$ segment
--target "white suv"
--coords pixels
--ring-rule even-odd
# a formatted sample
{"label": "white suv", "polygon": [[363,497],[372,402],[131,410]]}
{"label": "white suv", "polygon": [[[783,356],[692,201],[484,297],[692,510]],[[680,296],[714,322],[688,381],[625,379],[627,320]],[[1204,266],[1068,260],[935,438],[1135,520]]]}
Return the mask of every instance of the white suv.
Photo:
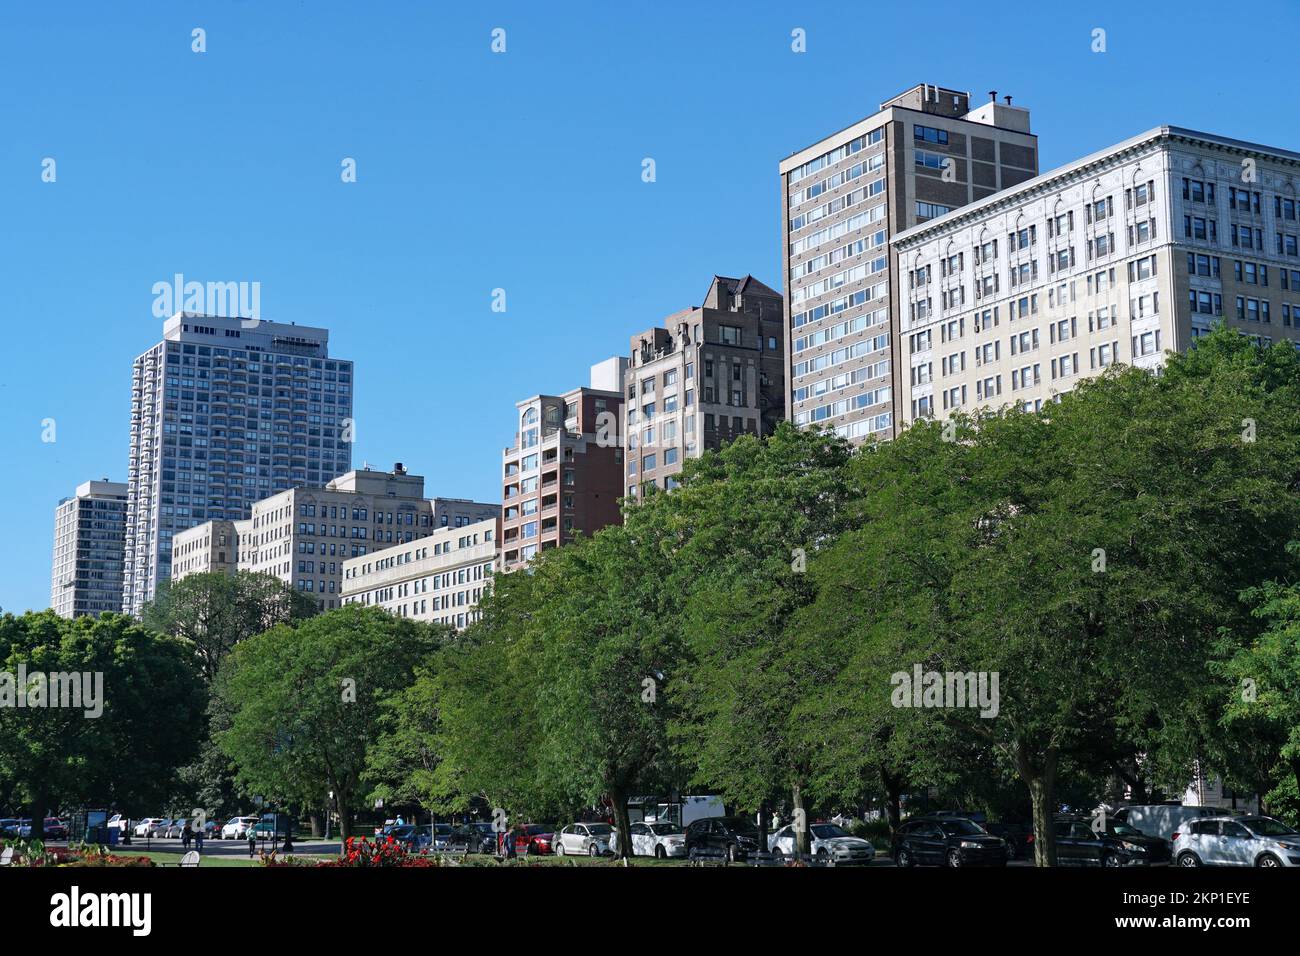
{"label": "white suv", "polygon": [[246,839],[249,831],[260,819],[256,816],[241,816],[232,818],[221,829],[221,839]]}
{"label": "white suv", "polygon": [[1261,816],[1231,817],[1226,816],[1187,821],[1173,834],[1172,857],[1178,865],[1191,867],[1204,865],[1224,866],[1300,867],[1300,831],[1274,818]]}

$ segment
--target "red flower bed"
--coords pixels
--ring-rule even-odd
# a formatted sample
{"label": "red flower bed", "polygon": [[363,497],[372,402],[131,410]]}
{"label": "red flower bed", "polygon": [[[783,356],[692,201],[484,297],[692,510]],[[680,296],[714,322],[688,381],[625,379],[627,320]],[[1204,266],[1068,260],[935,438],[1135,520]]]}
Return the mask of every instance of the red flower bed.
{"label": "red flower bed", "polygon": [[345,841],[342,853],[337,859],[310,863],[275,859],[273,854],[263,858],[263,865],[272,867],[295,866],[313,866],[319,868],[399,867],[406,868],[428,868],[440,866],[439,860],[423,851],[417,854],[409,852],[390,837],[382,841],[350,838]]}

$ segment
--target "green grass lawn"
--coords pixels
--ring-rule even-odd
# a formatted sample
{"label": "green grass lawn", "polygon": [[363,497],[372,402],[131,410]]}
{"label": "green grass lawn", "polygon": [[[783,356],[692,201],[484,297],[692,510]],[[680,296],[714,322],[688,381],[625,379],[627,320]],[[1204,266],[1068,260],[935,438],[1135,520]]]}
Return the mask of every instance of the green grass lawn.
{"label": "green grass lawn", "polygon": [[[126,856],[145,856],[162,866],[176,866],[184,855],[179,852],[137,849],[133,847],[115,849],[115,855]],[[260,859],[256,858],[250,859],[246,856],[225,856],[203,855],[200,866],[204,868],[215,867],[261,867]],[[298,857],[304,859],[314,859],[326,857]]]}

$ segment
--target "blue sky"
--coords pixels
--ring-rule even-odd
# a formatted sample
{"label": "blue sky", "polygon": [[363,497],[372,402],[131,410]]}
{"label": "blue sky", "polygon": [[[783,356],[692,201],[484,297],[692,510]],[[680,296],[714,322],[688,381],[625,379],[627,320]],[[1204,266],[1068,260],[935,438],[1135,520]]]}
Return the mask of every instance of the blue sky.
{"label": "blue sky", "polygon": [[[150,287],[179,271],[192,280],[260,281],[262,318],[331,328],[331,354],[356,360],[357,464],[405,462],[433,494],[498,500],[500,452],[512,439],[515,400],[586,383],[590,364],[626,350],[629,336],[703,297],[712,275],[753,273],[778,289],[778,159],[875,111],[881,101],[921,81],[970,91],[977,103],[993,88],[1031,109],[1045,170],[1164,122],[1300,150],[1300,105],[1290,93],[1300,7],[1294,2],[1253,2],[1249,43],[1225,43],[1242,26],[1210,3],[709,3],[434,3],[427,0],[69,3],[47,0],[0,11],[0,281],[4,302],[0,360],[1,607],[47,607],[54,505],[86,478],[127,478],[130,360],[161,337]],[[340,182],[342,158],[356,159],[358,183]],[[193,28],[207,30],[207,53],[191,52]],[[491,30],[506,30],[506,53],[490,52]],[[43,158],[56,159],[57,182],[41,183]],[[807,53],[791,52],[792,29],[806,30]],[[641,182],[642,158],[656,160],[657,182]],[[506,289],[507,312],[491,312],[491,292]],[[1091,52],[1093,29],[1106,30],[1106,53]],[[57,441],[41,442],[44,418],[56,419]]]}

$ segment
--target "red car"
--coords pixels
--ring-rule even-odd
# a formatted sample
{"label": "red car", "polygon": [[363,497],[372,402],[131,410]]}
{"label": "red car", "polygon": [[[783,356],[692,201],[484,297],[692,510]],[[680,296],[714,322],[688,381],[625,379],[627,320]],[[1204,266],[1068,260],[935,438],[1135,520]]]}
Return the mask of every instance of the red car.
{"label": "red car", "polygon": [[553,844],[554,828],[536,824],[531,824],[514,829],[516,855],[537,854],[541,855],[553,853]]}
{"label": "red car", "polygon": [[67,824],[63,821],[57,818],[50,817],[44,819],[43,826],[44,835],[46,840],[53,840],[60,841],[68,839],[68,831]]}

